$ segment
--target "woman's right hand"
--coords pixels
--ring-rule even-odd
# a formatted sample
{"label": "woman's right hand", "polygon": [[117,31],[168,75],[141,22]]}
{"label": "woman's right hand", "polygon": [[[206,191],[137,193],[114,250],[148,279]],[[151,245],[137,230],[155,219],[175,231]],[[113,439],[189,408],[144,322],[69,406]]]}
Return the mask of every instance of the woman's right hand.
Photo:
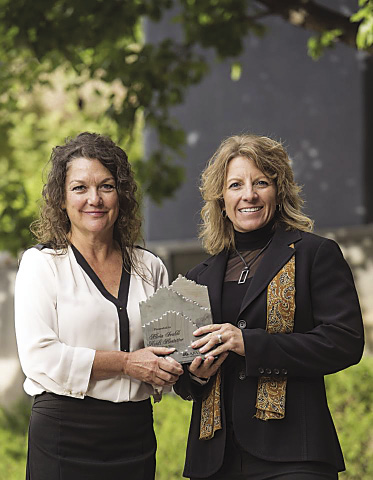
{"label": "woman's right hand", "polygon": [[127,353],[124,358],[123,369],[124,374],[155,386],[171,386],[176,383],[179,377],[184,372],[182,367],[175,359],[165,356],[174,352],[175,348],[153,347],[149,347]]}

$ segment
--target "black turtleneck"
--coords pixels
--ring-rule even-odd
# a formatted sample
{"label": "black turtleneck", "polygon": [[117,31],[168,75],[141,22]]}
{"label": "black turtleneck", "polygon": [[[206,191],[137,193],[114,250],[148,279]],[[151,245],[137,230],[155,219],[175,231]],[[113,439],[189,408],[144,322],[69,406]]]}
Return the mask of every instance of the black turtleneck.
{"label": "black turtleneck", "polygon": [[259,229],[252,231],[246,232],[242,232],[234,231],[235,247],[236,245],[237,250],[242,251],[254,250],[262,248],[272,237],[274,233],[274,226],[275,220],[273,219],[263,227]]}

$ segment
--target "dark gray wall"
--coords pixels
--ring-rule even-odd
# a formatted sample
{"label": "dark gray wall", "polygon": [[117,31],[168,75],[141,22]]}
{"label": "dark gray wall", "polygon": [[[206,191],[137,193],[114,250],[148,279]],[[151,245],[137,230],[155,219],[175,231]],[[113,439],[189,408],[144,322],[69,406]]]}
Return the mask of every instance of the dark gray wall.
{"label": "dark gray wall", "polygon": [[[364,55],[342,45],[330,50],[317,63],[306,55],[306,43],[310,34],[277,18],[268,20],[269,31],[264,40],[252,37],[247,40],[244,54],[240,59],[243,66],[241,80],[233,83],[230,78],[230,62],[217,63],[210,51],[211,73],[201,84],[190,89],[183,106],[173,109],[173,113],[187,133],[186,159],[180,162],[187,168],[187,181],[173,199],[165,201],[160,208],[149,201],[146,206],[146,239],[152,241],[192,239],[196,237],[201,202],[197,184],[201,170],[224,137],[247,131],[267,135],[284,142],[293,161],[293,166],[297,181],[304,186],[307,213],[316,220],[317,228],[364,224],[367,214],[365,180],[368,130],[365,100],[369,87],[366,83]],[[155,41],[170,33],[177,36],[175,25],[169,27],[165,22],[147,25],[147,35]],[[146,142],[147,152],[156,145],[150,132]]]}

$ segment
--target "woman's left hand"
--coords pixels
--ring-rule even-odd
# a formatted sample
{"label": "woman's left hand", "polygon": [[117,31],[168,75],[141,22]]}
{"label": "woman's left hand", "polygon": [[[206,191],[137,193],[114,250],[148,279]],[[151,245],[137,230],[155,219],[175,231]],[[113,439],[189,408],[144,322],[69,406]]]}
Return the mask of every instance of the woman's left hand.
{"label": "woman's left hand", "polygon": [[193,334],[196,336],[207,334],[202,338],[198,339],[193,342],[191,346],[196,349],[199,349],[200,353],[204,354],[208,353],[209,356],[217,356],[224,352],[231,351],[244,357],[245,353],[242,331],[238,328],[229,323],[225,323],[223,324],[212,324],[198,328]]}

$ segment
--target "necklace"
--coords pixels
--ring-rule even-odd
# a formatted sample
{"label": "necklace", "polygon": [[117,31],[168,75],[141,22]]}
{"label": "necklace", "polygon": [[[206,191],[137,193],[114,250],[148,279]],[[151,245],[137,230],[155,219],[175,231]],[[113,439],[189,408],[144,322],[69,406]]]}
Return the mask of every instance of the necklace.
{"label": "necklace", "polygon": [[249,263],[247,263],[243,257],[237,249],[235,249],[236,252],[245,266],[241,272],[238,282],[238,284],[243,284],[245,283],[251,267],[258,258],[266,249],[269,245],[272,239],[272,236],[269,241],[267,243]]}

